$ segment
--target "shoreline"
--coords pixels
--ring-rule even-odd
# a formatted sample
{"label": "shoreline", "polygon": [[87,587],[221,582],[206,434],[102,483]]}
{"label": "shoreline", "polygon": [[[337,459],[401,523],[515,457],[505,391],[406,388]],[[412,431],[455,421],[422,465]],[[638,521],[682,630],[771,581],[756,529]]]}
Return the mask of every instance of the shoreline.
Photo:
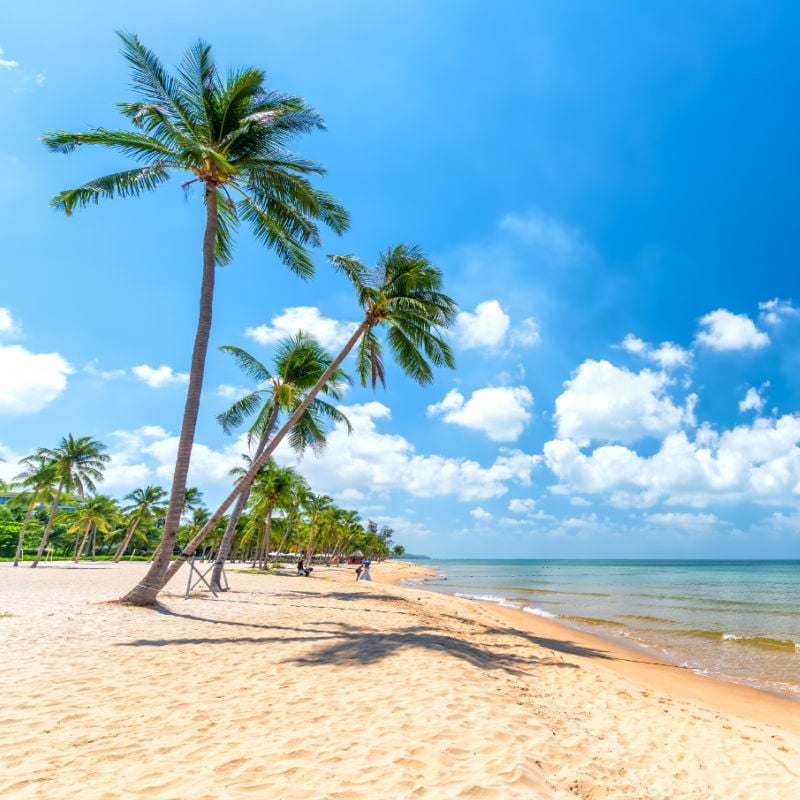
{"label": "shoreline", "polygon": [[[786,700],[800,707],[800,681],[796,680],[782,688],[780,683],[770,682],[764,678],[746,675],[737,676],[714,670],[701,662],[690,665],[676,654],[673,659],[665,651],[672,646],[668,640],[661,640],[652,637],[647,641],[641,631],[633,638],[600,629],[583,627],[557,615],[529,610],[522,604],[504,602],[502,597],[481,596],[449,591],[440,583],[434,588],[427,588],[426,577],[436,578],[443,574],[428,566],[425,576],[416,584],[422,589],[488,605],[496,609],[502,616],[508,610],[517,625],[528,628],[531,618],[546,623],[551,622],[567,632],[619,652],[625,653],[643,663],[648,661],[690,673],[700,679],[714,681],[757,692],[761,694]],[[800,652],[800,642],[794,645]]]}
{"label": "shoreline", "polygon": [[793,800],[800,791],[800,724],[795,703],[662,664],[645,663],[590,636],[531,614],[397,584],[418,574],[418,566],[400,562],[376,562],[371,583],[356,582],[351,567],[319,568],[309,579],[229,571],[230,593],[183,598],[186,575],[177,575],[159,610],[109,604],[132,585],[146,565],[100,563],[25,569],[0,564],[0,676],[16,688],[4,705],[0,739],[5,758],[0,790],[3,797],[57,800],[87,796],[122,800],[155,796],[169,800],[279,796],[282,800],[445,797],[555,799],[635,798],[656,800],[690,797]]}
{"label": "shoreline", "polygon": [[[599,660],[595,665],[631,680],[647,685],[655,691],[667,692],[685,700],[708,703],[723,713],[733,713],[760,723],[774,725],[800,735],[800,702],[792,696],[778,692],[772,692],[735,681],[703,674],[613,638],[600,636],[571,626],[557,619],[532,614],[491,601],[464,597],[426,589],[423,581],[412,587],[436,595],[441,594],[459,600],[487,607],[515,628],[535,634],[562,647],[567,647],[572,642],[577,650],[581,649],[599,654]],[[425,567],[426,571],[401,580],[414,581],[421,577],[437,575],[436,571]],[[407,562],[413,568],[419,566],[414,562]]]}

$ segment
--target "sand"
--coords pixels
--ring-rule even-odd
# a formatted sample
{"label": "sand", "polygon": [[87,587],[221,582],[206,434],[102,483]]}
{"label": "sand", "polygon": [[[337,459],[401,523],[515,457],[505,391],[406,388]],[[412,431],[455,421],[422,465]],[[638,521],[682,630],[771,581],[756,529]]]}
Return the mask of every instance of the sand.
{"label": "sand", "polygon": [[372,583],[356,583],[352,568],[318,568],[310,578],[228,572],[232,590],[215,599],[207,595],[182,599],[186,576],[178,574],[159,611],[102,602],[120,596],[142,577],[146,564],[46,564],[34,570],[0,563],[0,675],[5,696],[0,714],[0,796],[7,798],[150,798],[208,800],[244,798],[615,798],[766,798],[800,798],[800,704],[733,685],[707,680],[526,614],[386,583],[414,573],[411,565],[374,564]]}

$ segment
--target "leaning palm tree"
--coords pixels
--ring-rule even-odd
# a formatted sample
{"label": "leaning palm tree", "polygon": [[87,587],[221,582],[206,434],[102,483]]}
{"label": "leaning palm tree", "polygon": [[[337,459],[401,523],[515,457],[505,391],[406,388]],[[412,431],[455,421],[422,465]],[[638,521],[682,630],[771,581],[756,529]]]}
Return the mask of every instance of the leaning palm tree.
{"label": "leaning palm tree", "polygon": [[20,529],[13,565],[18,566],[22,553],[24,538],[30,521],[38,505],[48,492],[52,492],[55,481],[55,470],[53,466],[42,458],[34,455],[22,458],[20,463],[25,465],[25,470],[14,479],[18,486],[30,488],[30,497],[24,519]]}
{"label": "leaning palm tree", "polygon": [[124,500],[129,500],[130,504],[123,509],[130,523],[124,538],[118,547],[113,558],[114,563],[118,563],[125,552],[134,534],[139,526],[150,524],[163,514],[166,508],[163,502],[168,494],[159,486],[148,486],[144,489],[137,489],[125,496]]}
{"label": "leaning palm tree", "polygon": [[[227,410],[217,417],[226,433],[240,425],[249,416],[255,415],[255,420],[248,433],[248,444],[257,439],[254,459],[259,457],[269,441],[281,412],[291,413],[333,360],[313,336],[300,331],[296,336],[288,337],[279,342],[274,357],[274,372],[244,350],[229,345],[220,348],[233,356],[242,370],[257,383],[258,388],[242,397]],[[318,452],[325,444],[324,419],[342,423],[350,430],[350,423],[336,407],[320,398],[315,398],[289,434],[289,444],[298,452],[304,452],[307,446]],[[250,488],[246,488],[236,501],[218,551],[210,582],[213,589],[221,589],[222,574],[239,518],[248,501]],[[321,392],[335,401],[341,398],[343,385],[351,382],[349,377],[343,370],[337,369]]]}
{"label": "leaning palm tree", "polygon": [[59,483],[52,502],[49,516],[35,559],[30,566],[37,567],[43,554],[50,534],[63,492],[76,493],[82,498],[87,489],[92,491],[96,488],[95,481],[100,482],[103,477],[102,470],[111,457],[102,452],[107,448],[104,444],[89,437],[82,437],[75,439],[71,434],[61,440],[56,449],[40,448],[34,453],[34,457],[53,468],[54,479]]}
{"label": "leaning palm tree", "polygon": [[176,541],[199,407],[212,315],[215,265],[231,261],[232,233],[240,221],[248,223],[256,238],[275,251],[284,264],[303,278],[313,274],[313,265],[305,248],[319,244],[319,221],[339,234],[349,227],[348,213],[333,197],[314,188],[307,176],[324,174],[321,166],[291,153],[287,146],[299,135],[324,127],[322,118],[301,99],[267,90],[263,71],[251,68],[234,69],[223,80],[213,60],[210,46],[200,40],[186,52],[174,78],[169,74],[154,53],[142,45],[135,35],[121,31],[122,53],[129,63],[137,100],[118,105],[133,127],[132,131],[94,128],[85,133],[52,131],[43,138],[48,149],[67,154],[82,145],[99,145],[117,150],[139,162],[136,168],[102,177],[56,195],[51,204],[69,214],[76,208],[117,196],[136,196],[159,187],[174,171],[188,176],[183,187],[202,183],[205,218],[200,306],[187,393],[170,498],[161,541],[142,587],[161,587]]}
{"label": "leaning palm tree", "polygon": [[[375,268],[370,270],[353,256],[329,256],[333,267],[345,273],[354,286],[365,317],[341,351],[270,442],[242,479],[225,499],[193,541],[195,548],[247,486],[349,353],[358,345],[357,370],[363,386],[371,378],[372,387],[386,382],[379,329],[384,328],[389,347],[404,372],[423,386],[433,380],[433,366],[455,367],[454,356],[442,332],[455,321],[457,310],[455,301],[441,291],[442,272],[424,256],[420,248],[408,245],[399,245],[382,254]],[[145,605],[155,603],[160,588],[140,585],[123,599],[128,602]],[[194,550],[186,547],[170,569],[167,581]]]}

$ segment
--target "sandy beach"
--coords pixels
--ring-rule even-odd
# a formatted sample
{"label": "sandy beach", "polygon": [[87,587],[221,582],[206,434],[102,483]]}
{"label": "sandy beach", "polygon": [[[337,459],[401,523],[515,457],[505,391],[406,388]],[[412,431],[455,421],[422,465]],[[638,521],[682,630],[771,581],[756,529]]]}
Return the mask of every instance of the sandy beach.
{"label": "sandy beach", "polygon": [[12,798],[298,798],[708,798],[787,799],[800,797],[800,704],[731,684],[713,681],[523,613],[394,584],[418,568],[400,562],[373,565],[373,583],[356,583],[352,568],[318,568],[310,578],[229,572],[231,590],[215,599],[208,595],[182,598],[187,576],[179,573],[159,609],[128,608],[110,602],[140,579],[146,564],[46,564],[35,570],[0,563],[0,671],[5,689],[0,725],[0,796]]}

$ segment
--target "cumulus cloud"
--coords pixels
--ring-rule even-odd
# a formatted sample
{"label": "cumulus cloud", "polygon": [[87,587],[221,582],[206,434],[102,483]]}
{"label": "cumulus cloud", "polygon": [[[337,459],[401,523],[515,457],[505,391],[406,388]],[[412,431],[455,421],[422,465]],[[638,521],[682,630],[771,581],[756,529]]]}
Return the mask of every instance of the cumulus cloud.
{"label": "cumulus cloud", "polygon": [[746,502],[795,505],[800,494],[800,415],[786,415],[776,419],[756,418],[753,423],[717,433],[707,427],[700,428],[692,441],[684,431],[667,434],[656,453],[645,457],[621,445],[601,446],[588,453],[583,452],[576,442],[563,439],[548,441],[544,447],[545,462],[557,479],[556,493],[607,494],[612,505],[622,508],[650,507],[660,502],[701,507],[720,502]]}
{"label": "cumulus cloud", "polygon": [[513,513],[529,513],[533,511],[537,502],[531,498],[521,499],[515,498],[510,501],[507,509]]}
{"label": "cumulus cloud", "polygon": [[453,330],[454,340],[465,349],[488,348],[498,348],[505,338],[510,326],[510,318],[503,310],[497,300],[487,300],[476,306],[474,313],[459,311]]}
{"label": "cumulus cloud", "polygon": [[492,519],[492,514],[479,506],[470,510],[469,515],[475,519],[480,521],[484,521]]}
{"label": "cumulus cloud", "polygon": [[319,457],[307,456],[300,461],[284,442],[278,449],[275,456],[280,463],[296,466],[317,490],[337,497],[341,491],[354,488],[374,496],[385,496],[396,489],[417,497],[453,496],[465,501],[478,501],[506,494],[509,484],[529,485],[531,473],[542,457],[502,448],[492,464],[486,467],[473,460],[418,454],[412,444],[402,436],[379,432],[377,422],[390,417],[390,410],[379,402],[370,402],[365,404],[339,407],[353,425],[353,434],[349,437],[345,428],[337,424],[328,436],[328,446]]}
{"label": "cumulus cloud", "polygon": [[188,383],[189,379],[189,373],[175,373],[171,367],[163,365],[158,368],[154,368],[148,365],[139,365],[132,368],[133,374],[151,388],[163,388],[171,385]]}
{"label": "cumulus cloud", "polygon": [[498,442],[515,441],[520,435],[531,418],[530,410],[533,405],[533,398],[529,390],[523,386],[517,387],[492,387],[476,390],[467,401],[457,389],[451,390],[440,403],[428,406],[428,414],[432,416],[441,415],[445,422],[457,425],[484,433],[491,439]]}
{"label": "cumulus cloud", "polygon": [[294,336],[301,330],[315,337],[325,348],[339,350],[344,345],[359,325],[353,322],[342,322],[322,316],[318,308],[302,306],[284,309],[283,313],[272,318],[271,325],[263,324],[259,326],[246,328],[245,335],[261,344],[272,344],[288,336]]}
{"label": "cumulus cloud", "polygon": [[742,412],[753,410],[760,413],[763,409],[765,404],[765,400],[761,394],[762,391],[770,385],[768,381],[759,389],[752,387],[748,388],[745,398],[739,402],[739,410]]}
{"label": "cumulus cloud", "polygon": [[[115,444],[109,450],[111,460],[105,472],[104,488],[121,493],[152,483],[159,484],[167,488],[171,485],[177,452],[179,437],[158,426],[145,426],[132,430],[118,430],[113,433]],[[228,488],[231,484],[229,470],[235,466],[242,466],[241,454],[248,451],[245,433],[219,451],[197,442],[193,446],[187,484],[206,488]]]}
{"label": "cumulus cloud", "polygon": [[555,420],[559,439],[571,439],[587,445],[592,440],[618,441],[630,443],[649,436],[660,437],[678,428],[690,418],[690,409],[676,406],[665,392],[670,382],[667,374],[646,369],[639,373],[634,373],[605,361],[587,360],[580,365],[571,379],[565,383],[565,390],[556,400]]}
{"label": "cumulus cloud", "polygon": [[663,369],[667,370],[690,365],[691,357],[691,352],[671,342],[663,342],[658,347],[654,347],[632,334],[628,334],[620,345],[627,351],[658,364]]}
{"label": "cumulus cloud", "polygon": [[770,342],[769,336],[757,328],[750,318],[743,314],[734,314],[724,309],[718,309],[700,318],[700,326],[705,329],[698,333],[695,340],[697,344],[716,351],[737,351],[749,349],[759,349],[767,346]]}
{"label": "cumulus cloud", "polygon": [[67,385],[67,376],[75,372],[70,364],[58,353],[40,354],[33,353],[18,345],[0,347],[0,414],[15,415],[22,415],[35,413],[51,403],[64,391]]}
{"label": "cumulus cloud", "polygon": [[13,319],[10,312],[7,308],[0,307],[0,338],[10,339],[20,337],[22,332],[20,327]]}
{"label": "cumulus cloud", "polygon": [[791,301],[775,298],[769,301],[759,302],[759,319],[761,323],[771,326],[777,326],[786,319],[800,315],[800,309],[794,307]]}

